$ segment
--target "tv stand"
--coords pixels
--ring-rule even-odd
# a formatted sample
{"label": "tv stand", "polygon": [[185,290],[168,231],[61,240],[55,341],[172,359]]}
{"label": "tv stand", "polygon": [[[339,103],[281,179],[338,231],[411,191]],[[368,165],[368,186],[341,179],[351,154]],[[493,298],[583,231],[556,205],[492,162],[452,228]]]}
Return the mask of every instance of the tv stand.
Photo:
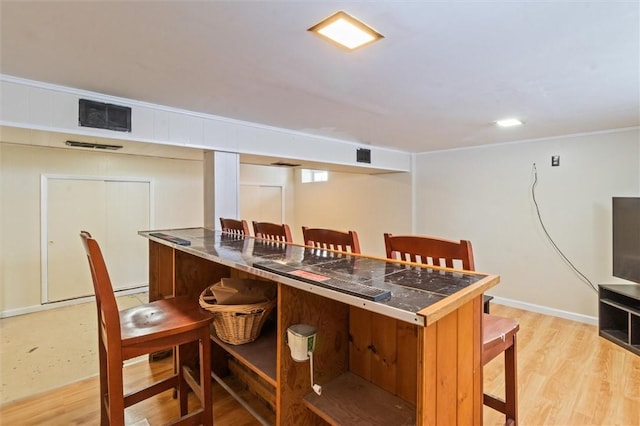
{"label": "tv stand", "polygon": [[625,285],[601,284],[599,287],[599,335],[640,356],[640,285],[634,284]]}

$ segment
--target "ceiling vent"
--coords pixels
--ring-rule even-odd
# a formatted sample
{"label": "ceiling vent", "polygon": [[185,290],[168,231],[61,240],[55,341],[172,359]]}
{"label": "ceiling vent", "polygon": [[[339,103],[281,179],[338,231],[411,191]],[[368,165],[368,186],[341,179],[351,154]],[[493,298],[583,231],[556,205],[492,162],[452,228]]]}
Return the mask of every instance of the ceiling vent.
{"label": "ceiling vent", "polygon": [[79,99],[79,125],[82,127],[87,127],[126,132],[131,132],[131,108],[129,107],[105,103],[83,99]]}
{"label": "ceiling vent", "polygon": [[121,145],[114,145],[94,143],[71,141],[68,140],[64,143],[68,146],[74,147],[89,148],[107,150],[118,150],[124,147]]}

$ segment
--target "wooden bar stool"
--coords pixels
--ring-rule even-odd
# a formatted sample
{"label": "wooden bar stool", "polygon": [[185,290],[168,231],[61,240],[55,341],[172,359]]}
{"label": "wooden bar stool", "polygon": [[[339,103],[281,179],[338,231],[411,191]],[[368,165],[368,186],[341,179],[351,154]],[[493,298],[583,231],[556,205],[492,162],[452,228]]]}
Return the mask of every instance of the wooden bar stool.
{"label": "wooden bar stool", "polygon": [[[119,311],[106,265],[97,241],[85,230],[80,235],[88,258],[96,299],[98,319],[98,335],[100,378],[101,425],[125,425],[124,409],[128,407],[172,388],[176,389],[179,397],[179,412],[181,417],[170,424],[192,425],[196,424],[213,425],[211,378],[211,356],[210,325],[214,317],[199,306],[198,301],[183,297],[170,298]],[[165,349],[175,347],[174,375],[137,391],[124,395],[123,382],[123,362],[128,359]],[[186,345],[192,342],[199,344],[199,380],[193,377],[192,369],[185,363]],[[202,406],[198,410],[188,413],[188,386],[199,398]]]}
{"label": "wooden bar stool", "polygon": [[222,231],[225,232],[243,236],[250,236],[250,231],[247,222],[244,220],[239,220],[227,218],[222,218],[221,216],[220,220]]}
{"label": "wooden bar stool", "polygon": [[290,243],[293,242],[290,229],[287,224],[278,224],[267,222],[261,222],[253,221],[254,234],[256,238],[259,238],[277,241],[281,241]]}
{"label": "wooden bar stool", "polygon": [[[507,424],[517,425],[517,366],[516,335],[520,325],[514,320],[484,313],[482,317],[482,331],[483,337],[482,362],[483,366],[501,353],[505,353],[505,400],[500,399],[494,396],[483,393],[483,403],[489,407],[505,414]],[[387,258],[392,259],[455,268],[454,261],[461,262],[462,269],[471,271],[475,269],[471,242],[466,240],[454,241],[422,236],[394,236],[385,232],[384,237]]]}
{"label": "wooden bar stool", "polygon": [[489,407],[505,414],[507,425],[517,425],[517,354],[516,335],[519,330],[519,326],[518,322],[510,318],[499,317],[494,315],[483,314],[483,345],[482,362],[483,366],[488,363],[500,354],[504,352],[505,372],[505,398],[503,399],[497,397],[486,393],[483,396],[483,403]]}
{"label": "wooden bar stool", "polygon": [[358,237],[356,231],[342,231],[320,228],[310,228],[303,226],[302,230],[304,241],[304,245],[309,246],[326,249],[339,251],[350,252],[356,254],[361,254]]}
{"label": "wooden bar stool", "polygon": [[[455,242],[433,238],[431,238],[431,244],[427,247],[421,247],[422,253],[407,251],[402,249],[415,250],[414,238],[429,238],[427,237],[405,236],[392,236],[392,234],[385,233],[385,244],[388,258],[448,267],[454,268],[454,260],[460,261],[462,269],[471,271],[475,270],[472,247],[470,242],[466,240]],[[488,314],[490,310],[490,302],[494,297],[483,294],[484,313]],[[419,258],[432,258],[431,263],[427,260],[416,260]],[[441,257],[434,260],[432,254],[438,255]],[[470,256],[466,255],[470,252]]]}

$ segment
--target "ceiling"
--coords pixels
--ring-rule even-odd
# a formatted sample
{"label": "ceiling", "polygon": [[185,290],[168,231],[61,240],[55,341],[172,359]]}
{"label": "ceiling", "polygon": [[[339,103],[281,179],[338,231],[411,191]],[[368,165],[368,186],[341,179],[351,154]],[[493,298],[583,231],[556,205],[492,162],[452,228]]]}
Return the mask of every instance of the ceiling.
{"label": "ceiling", "polygon": [[[341,2],[319,1],[234,1],[17,2],[1,0],[1,73],[8,75],[351,141],[413,152],[430,151],[640,126],[640,2],[560,2],[502,1],[492,2],[402,1]],[[369,23],[386,38],[362,49],[347,53],[305,30],[337,10],[343,10]],[[526,125],[502,130],[491,123],[505,117],[520,117]]]}

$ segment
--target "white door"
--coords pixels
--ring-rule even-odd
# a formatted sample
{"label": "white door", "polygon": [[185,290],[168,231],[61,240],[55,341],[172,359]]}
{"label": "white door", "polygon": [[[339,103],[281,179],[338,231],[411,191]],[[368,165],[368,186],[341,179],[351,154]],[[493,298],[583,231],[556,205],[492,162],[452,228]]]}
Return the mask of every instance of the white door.
{"label": "white door", "polygon": [[62,300],[94,294],[89,270],[85,252],[82,246],[79,234],[81,230],[86,230],[96,236],[105,234],[104,224],[106,211],[105,206],[104,185],[103,181],[83,180],[49,179],[47,187],[47,293],[44,298],[46,302]]}
{"label": "white door", "polygon": [[250,228],[252,221],[279,223],[283,223],[283,188],[279,186],[248,185],[242,184],[240,187],[240,218],[248,221]]}
{"label": "white door", "polygon": [[111,181],[84,179],[49,178],[47,181],[46,216],[47,267],[45,280],[43,284],[43,302],[52,302],[94,295],[91,278],[86,257],[79,235],[81,229],[90,232],[99,242],[108,268],[114,290],[135,287],[148,283],[148,276],[146,240],[137,236],[137,231],[149,228],[149,212],[150,182]]}
{"label": "white door", "polygon": [[149,210],[150,187],[149,182],[142,182],[106,181],[107,206],[105,244],[103,255],[108,263],[110,276],[114,290],[143,286],[148,283],[148,240],[139,236],[137,231],[150,229]]}

